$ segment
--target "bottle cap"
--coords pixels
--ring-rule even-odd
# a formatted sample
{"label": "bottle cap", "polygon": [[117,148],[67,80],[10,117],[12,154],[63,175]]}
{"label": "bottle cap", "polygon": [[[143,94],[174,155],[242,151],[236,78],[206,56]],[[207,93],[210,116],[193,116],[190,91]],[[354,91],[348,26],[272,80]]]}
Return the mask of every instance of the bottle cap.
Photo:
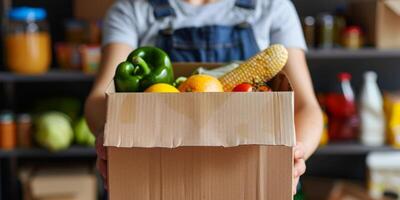
{"label": "bottle cap", "polygon": [[350,74],[346,72],[343,72],[338,74],[338,79],[341,81],[347,81],[351,80],[352,77],[351,74]]}
{"label": "bottle cap", "polygon": [[9,17],[11,20],[20,21],[40,21],[46,19],[47,15],[47,12],[43,8],[23,7],[15,7],[17,8],[13,8],[9,13]]}
{"label": "bottle cap", "polygon": [[373,71],[368,71],[364,73],[364,78],[367,79],[371,79],[376,80],[377,78],[377,73]]}
{"label": "bottle cap", "polygon": [[334,18],[332,14],[328,13],[322,13],[317,16],[319,17],[317,17],[319,22],[324,24],[325,25],[329,26],[334,24]]}
{"label": "bottle cap", "polygon": [[310,26],[314,26],[315,24],[315,18],[311,16],[308,16],[304,18],[304,24]]}
{"label": "bottle cap", "polygon": [[19,114],[17,117],[17,121],[23,123],[30,123],[32,120],[32,118],[30,114],[26,113],[21,113],[23,114]]}
{"label": "bottle cap", "polygon": [[14,116],[12,112],[10,111],[4,111],[0,113],[0,123],[9,123],[14,121]]}
{"label": "bottle cap", "polygon": [[346,28],[344,32],[346,33],[344,34],[360,34],[361,36],[362,32],[361,27],[359,26],[350,26]]}

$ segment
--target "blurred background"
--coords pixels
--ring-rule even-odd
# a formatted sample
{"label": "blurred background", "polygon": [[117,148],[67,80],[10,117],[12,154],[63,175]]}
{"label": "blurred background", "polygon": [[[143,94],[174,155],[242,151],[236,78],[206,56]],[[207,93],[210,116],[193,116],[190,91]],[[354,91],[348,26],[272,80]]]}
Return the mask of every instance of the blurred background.
{"label": "blurred background", "polygon": [[[102,199],[104,195],[101,181],[95,170],[95,160],[94,139],[87,127],[82,111],[84,100],[88,94],[99,65],[102,18],[113,0],[1,0],[0,9],[1,20],[0,97],[0,199],[80,200]],[[302,181],[301,190],[295,199],[391,199],[400,200],[400,0],[293,0],[301,19],[308,46],[307,59],[317,94],[325,113],[325,128],[320,147],[307,163],[307,172]],[[29,23],[24,22],[33,13],[38,17]],[[34,34],[24,34],[28,30]]]}

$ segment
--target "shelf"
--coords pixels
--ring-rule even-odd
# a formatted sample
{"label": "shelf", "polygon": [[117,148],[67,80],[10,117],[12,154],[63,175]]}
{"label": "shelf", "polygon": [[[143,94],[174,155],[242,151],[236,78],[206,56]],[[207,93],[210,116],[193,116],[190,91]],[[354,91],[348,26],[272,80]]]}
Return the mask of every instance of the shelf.
{"label": "shelf", "polygon": [[51,71],[47,73],[39,75],[21,75],[13,73],[7,72],[0,72],[0,82],[52,82],[56,81],[61,82],[89,82],[93,81],[95,76],[90,74],[85,74],[81,72],[62,71],[56,70],[55,71]]}
{"label": "shelf", "polygon": [[[338,49],[308,49],[307,56],[308,60],[340,59],[371,59],[400,58],[400,49],[393,49],[381,50],[373,48],[366,48],[358,50],[354,50],[342,49],[336,48]],[[77,71],[73,71],[51,70],[50,72],[40,75],[21,75],[4,71],[0,71],[0,82],[92,82],[96,76],[92,74],[85,74],[81,72]]]}
{"label": "shelf", "polygon": [[367,146],[360,144],[350,143],[346,143],[348,144],[330,144],[326,146],[322,147],[321,147],[316,151],[315,155],[321,156],[322,155],[359,155],[366,154],[370,152],[383,151],[383,152],[388,151],[400,151],[400,149],[395,149],[391,147],[387,146],[381,146],[377,147]]}
{"label": "shelf", "polygon": [[44,149],[37,148],[29,149],[19,149],[7,151],[3,150],[0,150],[0,158],[95,158],[96,156],[96,152],[94,148],[83,147],[77,146],[73,146],[66,150],[58,152],[50,152]]}
{"label": "shelf", "polygon": [[357,59],[379,58],[400,58],[400,49],[395,49],[381,50],[373,48],[366,48],[364,49],[357,50],[339,49],[329,49],[325,50],[321,49],[310,49],[307,53],[307,58],[310,59],[346,59],[350,58],[352,59],[359,58]]}
{"label": "shelf", "polygon": [[[66,150],[58,152],[50,152],[44,149],[37,148],[29,149],[19,149],[8,151],[0,150],[0,158],[93,158],[96,156],[96,152],[94,148],[90,148],[77,146],[74,146]],[[361,155],[366,154],[370,152],[383,151],[400,151],[388,146],[375,147],[365,146],[361,144],[349,143],[347,144],[330,144],[326,146],[320,148],[316,151],[315,155],[319,156],[334,155]]]}

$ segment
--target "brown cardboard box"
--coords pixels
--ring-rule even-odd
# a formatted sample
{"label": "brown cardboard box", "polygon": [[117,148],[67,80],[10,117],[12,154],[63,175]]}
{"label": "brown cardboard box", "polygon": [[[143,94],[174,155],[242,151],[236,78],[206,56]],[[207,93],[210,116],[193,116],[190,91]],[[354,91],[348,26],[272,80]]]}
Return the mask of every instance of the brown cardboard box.
{"label": "brown cardboard box", "polygon": [[113,3],[116,0],[75,0],[74,3],[74,15],[76,18],[88,20],[96,20],[103,19],[108,9]]}
{"label": "brown cardboard box", "polygon": [[384,49],[391,48],[400,48],[400,0],[364,0],[362,1],[352,1],[351,11],[351,15],[355,22],[361,24],[365,30],[367,43],[374,45],[378,48]]}
{"label": "brown cardboard box", "polygon": [[97,199],[97,180],[95,175],[91,173],[86,169],[80,168],[73,168],[55,169],[42,169],[32,172],[29,179],[28,185],[25,190],[25,196],[30,198],[34,200],[93,200]]}
{"label": "brown cardboard box", "polygon": [[[110,200],[240,200],[292,200],[292,187],[293,147],[295,143],[293,93],[286,90],[290,89],[286,76],[280,75],[273,82],[273,88],[282,90],[282,92],[264,93],[179,93],[170,94],[150,93],[115,93],[113,83],[107,90],[107,119],[105,129],[105,146],[108,146],[108,164],[109,192]],[[201,64],[175,64],[175,76],[188,75]],[[212,68],[218,65],[202,64],[200,66]]]}

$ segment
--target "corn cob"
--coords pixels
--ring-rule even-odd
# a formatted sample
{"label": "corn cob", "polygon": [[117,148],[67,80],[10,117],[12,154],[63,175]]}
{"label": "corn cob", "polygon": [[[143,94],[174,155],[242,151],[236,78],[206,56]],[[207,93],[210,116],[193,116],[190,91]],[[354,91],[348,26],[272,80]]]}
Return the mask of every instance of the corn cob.
{"label": "corn cob", "polygon": [[220,81],[224,87],[224,91],[228,92],[232,90],[236,85],[243,83],[254,83],[254,84],[270,80],[282,70],[286,63],[288,59],[288,53],[286,49],[283,45],[273,45],[268,48],[252,57],[240,65],[235,69],[219,78]]}

